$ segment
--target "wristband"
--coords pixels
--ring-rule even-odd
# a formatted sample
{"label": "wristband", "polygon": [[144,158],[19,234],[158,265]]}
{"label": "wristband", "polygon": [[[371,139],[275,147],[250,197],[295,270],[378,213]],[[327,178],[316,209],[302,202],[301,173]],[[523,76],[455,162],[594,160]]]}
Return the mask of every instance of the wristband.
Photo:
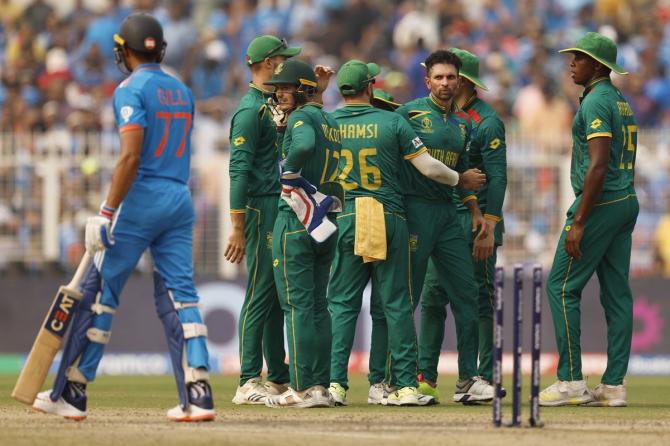
{"label": "wristband", "polygon": [[102,216],[107,218],[111,220],[113,217],[116,210],[116,208],[108,207],[110,206],[103,205],[100,210],[99,214]]}

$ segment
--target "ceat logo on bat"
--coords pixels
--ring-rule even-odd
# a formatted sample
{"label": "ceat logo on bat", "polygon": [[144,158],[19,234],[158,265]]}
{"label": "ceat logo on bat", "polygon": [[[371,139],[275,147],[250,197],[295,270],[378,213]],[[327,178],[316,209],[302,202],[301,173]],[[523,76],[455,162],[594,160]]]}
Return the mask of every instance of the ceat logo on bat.
{"label": "ceat logo on bat", "polygon": [[45,328],[56,336],[63,336],[65,333],[71,319],[71,316],[77,308],[78,301],[63,293],[60,292],[54,303],[45,324]]}
{"label": "ceat logo on bat", "polygon": [[144,41],[144,45],[146,49],[151,50],[155,49],[156,45],[156,43],[155,39],[151,37],[147,37]]}

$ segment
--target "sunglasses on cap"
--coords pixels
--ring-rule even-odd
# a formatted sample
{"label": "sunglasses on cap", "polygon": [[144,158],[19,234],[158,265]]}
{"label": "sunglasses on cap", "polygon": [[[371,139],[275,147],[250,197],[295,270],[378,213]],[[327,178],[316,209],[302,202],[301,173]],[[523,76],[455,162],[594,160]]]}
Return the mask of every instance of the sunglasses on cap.
{"label": "sunglasses on cap", "polygon": [[285,49],[288,48],[288,43],[286,39],[285,38],[281,38],[280,40],[280,44],[277,46],[268,51],[264,56],[264,58],[272,57],[271,56],[272,54],[277,51],[281,49]]}

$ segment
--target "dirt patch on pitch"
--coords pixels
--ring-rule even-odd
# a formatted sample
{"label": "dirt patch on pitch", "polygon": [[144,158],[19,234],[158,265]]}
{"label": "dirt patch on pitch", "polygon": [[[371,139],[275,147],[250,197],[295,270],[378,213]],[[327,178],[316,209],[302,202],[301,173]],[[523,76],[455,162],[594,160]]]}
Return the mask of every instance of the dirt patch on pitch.
{"label": "dirt patch on pitch", "polygon": [[164,412],[153,409],[135,409],[129,410],[98,408],[91,409],[87,421],[76,423],[13,406],[0,408],[0,443],[19,445],[48,444],[52,446],[79,444],[90,444],[115,446],[144,445],[208,444],[227,445],[289,445],[314,444],[325,445],[348,444],[352,446],[410,444],[435,445],[455,442],[460,445],[492,443],[511,446],[569,444],[609,445],[624,442],[629,446],[640,444],[662,444],[670,441],[670,420],[622,420],[623,412],[614,420],[596,420],[578,416],[571,412],[553,412],[547,419],[547,425],[542,429],[493,428],[490,424],[489,408],[476,408],[471,411],[449,407],[419,408],[371,408],[366,406],[331,409],[299,410],[276,410],[259,407],[222,407],[218,418],[214,423],[191,424],[169,423],[164,417]]}

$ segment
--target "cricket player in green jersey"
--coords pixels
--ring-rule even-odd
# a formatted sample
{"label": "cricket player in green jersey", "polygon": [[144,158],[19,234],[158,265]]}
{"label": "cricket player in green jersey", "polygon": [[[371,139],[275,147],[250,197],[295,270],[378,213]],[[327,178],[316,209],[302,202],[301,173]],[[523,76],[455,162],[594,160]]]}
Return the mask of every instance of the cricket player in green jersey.
{"label": "cricket player in green jersey", "polygon": [[[327,388],[330,376],[330,343],[331,323],[326,299],[329,271],[338,240],[333,215],[320,215],[334,233],[319,241],[305,218],[311,217],[313,223],[319,216],[315,211],[313,215],[309,212],[317,207],[309,189],[287,187],[287,179],[305,182],[320,189],[326,185],[339,187],[340,204],[343,198],[341,185],[332,182],[338,174],[338,160],[340,152],[340,135],[336,123],[322,109],[315,72],[307,63],[292,59],[279,65],[266,85],[274,86],[278,109],[277,114],[287,116],[282,146],[282,197],[279,201],[277,218],[273,229],[272,246],[274,275],[282,308],[284,312],[289,352],[290,388],[283,395],[268,397],[265,402],[268,407],[330,407],[331,401]],[[284,194],[296,189],[298,196],[305,204],[306,214],[300,216]]]}
{"label": "cricket player in green jersey", "polygon": [[[276,67],[288,58],[299,54],[300,48],[287,46],[286,42],[270,35],[256,37],[248,46],[246,59],[252,78],[248,91],[243,97],[231,120],[230,141],[231,150],[230,171],[230,204],[233,229],[228,241],[224,254],[229,261],[239,264],[245,256],[248,276],[246,293],[239,320],[240,382],[232,402],[239,404],[264,404],[266,395],[277,395],[286,391],[289,380],[288,366],[285,362],[283,327],[283,316],[277,295],[272,268],[272,232],[277,213],[277,202],[280,190],[278,164],[277,132],[266,104],[271,93],[265,90],[263,83],[270,80]],[[268,368],[267,383],[260,381],[264,355]]]}
{"label": "cricket player in green jersey", "polygon": [[[472,231],[481,228],[479,236],[485,236],[486,225],[477,204],[477,197],[470,190],[457,188],[457,199],[453,187],[437,183],[420,175],[412,166],[404,166],[408,185],[405,191],[405,203],[408,219],[411,266],[411,294],[415,308],[418,304],[428,263],[431,256],[441,285],[448,291],[456,323],[459,358],[459,378],[453,400],[459,402],[487,401],[493,399],[493,387],[477,375],[478,338],[478,303],[471,251],[459,221],[455,200],[464,203],[472,213]],[[454,100],[460,84],[459,73],[461,61],[455,54],[444,50],[438,50],[429,55],[424,62],[426,70],[426,85],[430,95],[408,102],[395,111],[404,117],[424,142],[432,156],[456,171],[463,172],[468,168],[468,154],[472,129],[472,118],[458,107]],[[430,370],[424,370],[426,353],[423,349],[424,338],[432,339],[443,334],[436,331],[443,328],[443,323],[437,326],[430,325],[422,326],[419,347],[419,365],[420,381],[435,382],[437,376],[429,376]],[[424,386],[427,391],[431,386]]]}
{"label": "cricket player in green jersey", "polygon": [[[558,244],[547,284],[547,293],[553,319],[559,359],[557,371],[558,380],[540,393],[540,406],[574,405],[627,406],[627,399],[624,381],[630,354],[633,325],[633,299],[628,277],[629,273],[632,236],[639,208],[633,183],[637,143],[637,127],[630,105],[610,80],[610,73],[627,74],[616,62],[617,49],[613,41],[602,35],[590,32],[577,41],[576,46],[560,51],[571,53],[570,73],[574,82],[585,87],[572,126],[573,142],[571,172],[571,182],[576,198],[569,210]],[[580,306],[582,290],[595,271],[600,285],[600,300],[607,322],[607,366],[600,383],[591,393],[582,375],[580,340]]]}
{"label": "cricket player in green jersey", "polygon": [[[469,166],[478,168],[487,175],[487,182],[477,193],[477,202],[487,224],[486,236],[481,237],[473,231],[471,210],[457,200],[458,217],[473,257],[474,274],[478,293],[479,339],[479,360],[478,375],[488,383],[492,382],[494,279],[497,249],[502,243],[503,225],[502,208],[507,183],[506,168],[506,149],[504,124],[494,109],[477,96],[476,88],[488,90],[479,77],[479,58],[470,52],[450,47],[450,51],[462,61],[460,72],[461,83],[455,99],[457,105],[471,117],[473,126],[473,136],[470,142]],[[436,395],[437,366],[444,333],[444,324],[446,317],[446,304],[450,301],[447,292],[440,284],[439,275],[434,263],[430,260],[422,292],[421,311],[420,362],[419,366],[424,379],[419,388],[423,393]]]}
{"label": "cricket player in green jersey", "polygon": [[372,107],[371,102],[374,79],[380,70],[378,65],[351,60],[341,67],[337,75],[337,85],[346,105],[332,114],[339,126],[342,143],[339,179],[347,193],[348,200],[338,222],[340,232],[328,290],[328,302],[333,328],[330,392],[337,405],[346,405],[347,369],[354,336],[356,321],[361,308],[363,290],[370,279],[381,304],[388,326],[388,342],[398,389],[389,395],[387,401],[389,405],[423,405],[433,403],[433,398],[420,395],[416,389],[417,364],[416,337],[413,319],[413,305],[409,288],[409,243],[403,194],[399,174],[406,159],[421,173],[439,183],[453,185],[462,184],[479,187],[485,179],[479,171],[473,170],[460,175],[441,162],[433,158],[411,127],[400,115]]}

